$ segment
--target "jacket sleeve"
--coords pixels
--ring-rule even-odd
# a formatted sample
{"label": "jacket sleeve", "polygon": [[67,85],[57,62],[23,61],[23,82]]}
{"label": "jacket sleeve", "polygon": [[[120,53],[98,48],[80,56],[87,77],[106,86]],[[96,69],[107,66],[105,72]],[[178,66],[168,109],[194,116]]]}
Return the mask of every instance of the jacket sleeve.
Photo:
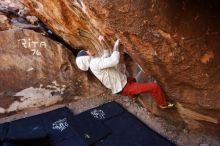
{"label": "jacket sleeve", "polygon": [[103,58],[99,61],[98,66],[99,69],[103,69],[107,68],[114,67],[119,63],[120,57],[120,53],[117,51],[113,51],[113,52],[110,57],[104,58]]}
{"label": "jacket sleeve", "polygon": [[104,49],[103,53],[102,58],[106,58],[110,56],[109,51],[110,50]]}

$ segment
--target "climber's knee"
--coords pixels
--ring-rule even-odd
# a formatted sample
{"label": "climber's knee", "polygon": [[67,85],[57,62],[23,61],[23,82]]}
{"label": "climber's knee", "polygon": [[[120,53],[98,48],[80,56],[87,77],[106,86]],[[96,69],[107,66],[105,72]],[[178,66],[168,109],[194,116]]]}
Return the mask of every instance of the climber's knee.
{"label": "climber's knee", "polygon": [[158,84],[154,83],[150,83],[149,86],[150,86],[152,90],[158,90],[160,88]]}

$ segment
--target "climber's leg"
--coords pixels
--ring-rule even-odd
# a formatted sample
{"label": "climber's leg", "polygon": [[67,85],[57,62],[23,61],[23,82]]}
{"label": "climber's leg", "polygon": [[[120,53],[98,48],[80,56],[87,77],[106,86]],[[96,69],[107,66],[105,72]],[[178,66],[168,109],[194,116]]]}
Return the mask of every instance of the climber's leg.
{"label": "climber's leg", "polygon": [[166,101],[165,96],[160,88],[157,84],[153,83],[144,83],[130,82],[132,83],[128,83],[125,87],[121,93],[121,95],[126,96],[132,96],[143,93],[150,93],[152,97],[154,97],[159,106],[166,106],[169,104]]}

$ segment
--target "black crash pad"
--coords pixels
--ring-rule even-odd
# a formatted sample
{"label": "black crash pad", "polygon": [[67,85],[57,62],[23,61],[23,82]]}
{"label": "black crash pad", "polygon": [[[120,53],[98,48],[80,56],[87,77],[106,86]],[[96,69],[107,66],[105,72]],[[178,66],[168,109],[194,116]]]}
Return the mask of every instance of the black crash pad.
{"label": "black crash pad", "polygon": [[38,139],[46,137],[47,134],[44,128],[43,122],[39,117],[35,116],[32,117],[28,118],[27,117],[24,121],[23,119],[14,121],[9,124],[9,126],[6,138],[8,139],[6,140],[25,140],[34,139]]}
{"label": "black crash pad", "polygon": [[[103,135],[102,139],[101,139],[94,144],[94,146],[173,146],[175,145],[168,140],[152,130],[147,126],[144,124],[134,116],[128,112],[117,103],[115,102],[112,102],[105,104],[96,108],[91,109],[78,115],[78,118],[81,118],[80,122],[77,123],[81,127],[87,123],[89,122],[87,121],[92,119],[98,121],[102,121],[100,125],[108,127],[111,131],[111,133],[107,135]],[[93,130],[100,128],[98,126],[93,126]]]}
{"label": "black crash pad", "polygon": [[121,115],[113,118],[105,122],[105,123],[113,132],[109,137],[102,141],[96,144],[95,146],[174,146],[174,144],[152,130],[137,119],[134,116],[127,112],[126,112]]}
{"label": "black crash pad", "polygon": [[26,140],[12,141],[8,141],[3,143],[2,146],[51,146],[49,140],[46,138],[42,138],[44,139],[38,139]]}
{"label": "black crash pad", "polygon": [[[2,146],[51,146],[56,145],[63,146],[67,145],[69,146],[73,145],[82,146],[86,146],[85,142],[84,142],[71,126],[71,122],[74,115],[73,114],[68,108],[64,107],[65,108],[60,108],[49,112],[26,118],[18,120],[8,123],[7,128],[1,128],[0,130],[3,129],[7,129],[6,133],[7,133],[5,137],[1,137],[2,141]],[[0,126],[0,127],[4,125],[0,125]],[[1,133],[5,133],[5,132],[1,132]]]}
{"label": "black crash pad", "polygon": [[15,121],[8,123],[0,124],[0,146],[174,146],[174,144],[151,129],[123,108],[118,103],[114,102],[110,102],[103,105],[86,111],[78,115],[74,115],[68,108],[62,108],[45,113]]}
{"label": "black crash pad", "polygon": [[105,104],[102,106],[97,107],[86,111],[74,117],[73,124],[75,126],[73,126],[79,134],[87,143],[89,145],[95,144],[98,141],[105,138],[112,133],[112,130],[105,125],[102,121],[107,120],[111,118],[124,112],[125,111],[120,105],[115,102],[110,102],[112,103]]}
{"label": "black crash pad", "polygon": [[111,134],[111,130],[100,121],[95,119],[89,114],[81,114],[79,115],[74,117],[73,123],[74,127],[74,128],[84,140],[89,145],[95,144],[98,141],[106,137],[110,134]]}
{"label": "black crash pad", "polygon": [[6,136],[8,131],[9,123],[2,123],[4,124],[0,124],[0,141],[3,141],[4,140]]}

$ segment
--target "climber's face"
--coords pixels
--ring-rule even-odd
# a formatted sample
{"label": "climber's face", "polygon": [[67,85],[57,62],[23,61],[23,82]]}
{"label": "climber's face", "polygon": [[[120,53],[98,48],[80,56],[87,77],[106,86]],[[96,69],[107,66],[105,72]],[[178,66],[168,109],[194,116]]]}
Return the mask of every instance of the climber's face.
{"label": "climber's face", "polygon": [[94,56],[95,54],[95,52],[93,51],[88,50],[88,51],[85,52],[90,56]]}

